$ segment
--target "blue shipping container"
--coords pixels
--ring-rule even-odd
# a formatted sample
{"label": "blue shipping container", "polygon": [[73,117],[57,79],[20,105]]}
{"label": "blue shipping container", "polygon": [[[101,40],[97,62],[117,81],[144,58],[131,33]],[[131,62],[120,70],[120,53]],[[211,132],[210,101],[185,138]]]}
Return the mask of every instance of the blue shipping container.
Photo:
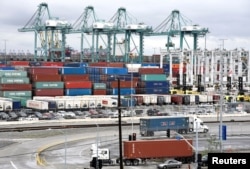
{"label": "blue shipping container", "polygon": [[127,75],[128,73],[128,69],[127,68],[113,67],[105,67],[107,68],[102,68],[101,72],[102,74],[113,75]]}
{"label": "blue shipping container", "polygon": [[[134,88],[130,89],[132,88],[121,88],[120,91],[120,95],[126,95],[135,94],[135,89]],[[113,89],[112,88],[109,94],[112,95],[118,95],[118,89],[116,88]]]}
{"label": "blue shipping container", "polygon": [[170,117],[160,117],[142,118],[140,120],[140,133],[145,136],[149,135],[153,135],[154,132],[159,131],[167,131],[167,129],[172,130],[185,130],[189,131],[189,117],[172,117],[168,116]]}
{"label": "blue shipping container", "polygon": [[81,62],[83,63],[80,62],[71,62],[69,63],[64,63],[64,67],[85,67],[89,65],[86,63]]}
{"label": "blue shipping container", "polygon": [[136,106],[136,102],[135,98],[130,99],[132,98],[121,98],[121,106],[123,107],[127,107]]}
{"label": "blue shipping container", "polygon": [[87,95],[91,95],[92,94],[92,90],[90,89],[83,89],[77,88],[79,89],[65,89],[65,95],[70,96]]}
{"label": "blue shipping container", "polygon": [[13,110],[20,110],[21,108],[21,101],[17,101],[13,100],[12,102],[12,106]]}
{"label": "blue shipping container", "polygon": [[15,67],[11,67],[7,66],[8,67],[0,67],[0,70],[15,70]]}
{"label": "blue shipping container", "polygon": [[167,87],[163,88],[146,88],[142,89],[144,94],[168,94],[169,92],[169,88],[165,88]]}
{"label": "blue shipping container", "polygon": [[64,67],[60,69],[61,73],[62,74],[67,75],[71,75],[74,74],[72,75],[81,74],[86,74],[86,69],[82,67]]}
{"label": "blue shipping container", "polygon": [[144,81],[146,82],[142,82],[142,87],[149,88],[154,88],[156,87],[159,88],[157,87],[162,88],[169,88],[169,81]]}

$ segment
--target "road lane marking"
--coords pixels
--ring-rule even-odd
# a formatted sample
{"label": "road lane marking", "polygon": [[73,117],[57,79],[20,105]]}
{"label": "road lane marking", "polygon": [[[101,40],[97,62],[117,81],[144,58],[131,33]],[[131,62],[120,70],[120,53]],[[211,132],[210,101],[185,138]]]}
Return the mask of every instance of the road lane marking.
{"label": "road lane marking", "polygon": [[18,169],[12,161],[10,161],[10,162],[13,167],[13,168]]}

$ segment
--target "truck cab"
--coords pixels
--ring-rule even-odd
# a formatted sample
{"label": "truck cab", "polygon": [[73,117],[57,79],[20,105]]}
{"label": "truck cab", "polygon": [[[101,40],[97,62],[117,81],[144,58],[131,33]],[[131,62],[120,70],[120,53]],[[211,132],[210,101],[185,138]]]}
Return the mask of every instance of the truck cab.
{"label": "truck cab", "polygon": [[[99,148],[95,146],[92,145],[91,151],[91,155],[92,159],[97,157],[99,161],[100,159],[102,162],[102,164],[113,164],[113,162],[110,157],[110,150],[106,148]],[[98,156],[97,154],[98,152]]]}
{"label": "truck cab", "polygon": [[196,117],[190,117],[189,122],[190,122],[189,129],[190,132],[200,132],[207,133],[209,130],[208,126],[204,124],[202,120],[200,118]]}

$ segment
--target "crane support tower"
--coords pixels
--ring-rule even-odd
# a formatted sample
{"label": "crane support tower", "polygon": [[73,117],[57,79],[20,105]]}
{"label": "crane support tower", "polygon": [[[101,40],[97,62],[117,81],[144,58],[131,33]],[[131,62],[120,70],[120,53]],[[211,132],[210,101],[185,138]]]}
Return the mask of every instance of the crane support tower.
{"label": "crane support tower", "polygon": [[[35,13],[25,26],[17,30],[20,32],[33,32],[35,33],[34,48],[34,59],[35,61],[42,60],[60,61],[64,61],[65,59],[66,34],[68,34],[70,29],[71,29],[71,25],[66,21],[61,20],[57,17],[52,17],[49,10],[48,5],[47,3],[40,3],[37,10]],[[38,43],[40,39],[40,44],[38,44]]]}

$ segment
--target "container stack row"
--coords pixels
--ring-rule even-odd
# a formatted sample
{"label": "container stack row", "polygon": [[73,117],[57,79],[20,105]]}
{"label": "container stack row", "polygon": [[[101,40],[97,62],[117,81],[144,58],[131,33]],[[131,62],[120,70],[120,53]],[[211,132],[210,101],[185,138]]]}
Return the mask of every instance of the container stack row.
{"label": "container stack row", "polygon": [[[25,105],[26,101],[27,100],[32,98],[32,85],[31,85],[29,77],[27,75],[27,71],[21,70],[0,70],[0,97],[9,98],[14,99],[12,100],[17,100],[21,101],[22,105]],[[0,108],[1,110],[1,105]]]}

